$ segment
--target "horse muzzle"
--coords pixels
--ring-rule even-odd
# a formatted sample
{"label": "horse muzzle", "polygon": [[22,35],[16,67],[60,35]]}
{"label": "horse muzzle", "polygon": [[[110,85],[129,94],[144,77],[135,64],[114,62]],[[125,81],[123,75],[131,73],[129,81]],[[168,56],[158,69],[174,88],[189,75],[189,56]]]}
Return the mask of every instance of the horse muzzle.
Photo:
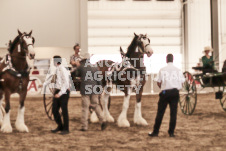
{"label": "horse muzzle", "polygon": [[151,57],[153,53],[154,52],[148,52],[146,53],[148,57]]}
{"label": "horse muzzle", "polygon": [[33,54],[29,53],[28,56],[30,60],[35,58],[35,54]]}

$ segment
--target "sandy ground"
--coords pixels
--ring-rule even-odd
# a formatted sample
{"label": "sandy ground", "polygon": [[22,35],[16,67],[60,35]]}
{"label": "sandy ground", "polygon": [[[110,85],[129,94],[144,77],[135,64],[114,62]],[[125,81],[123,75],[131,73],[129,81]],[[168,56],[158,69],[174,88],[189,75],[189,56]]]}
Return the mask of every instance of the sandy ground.
{"label": "sandy ground", "polygon": [[[45,114],[43,106],[42,98],[27,98],[26,103],[25,101],[26,107],[25,117],[26,123],[30,131],[29,133],[19,133],[14,126],[16,118],[18,103],[16,99],[11,99],[11,121],[13,128],[13,133],[9,134],[0,133],[0,150],[65,150],[100,151],[105,150],[109,151],[114,150],[137,150],[135,151],[145,150],[222,150],[226,149],[226,112],[223,111],[220,105],[219,100],[215,100],[214,94],[203,94],[198,96],[198,101],[196,109],[192,116],[183,115],[179,109],[178,112],[178,117],[176,131],[175,130],[176,138],[170,138],[167,133],[169,122],[169,108],[167,108],[160,131],[159,137],[155,138],[151,138],[147,135],[149,131],[152,131],[157,109],[158,96],[143,96],[142,102],[142,114],[149,124],[149,126],[137,126],[133,124],[133,116],[135,100],[135,97],[132,97],[130,103],[130,107],[128,111],[128,120],[130,121],[131,127],[127,128],[121,128],[117,127],[116,123],[111,123],[104,132],[100,130],[100,124],[90,124],[88,132],[83,132],[79,131],[80,127],[81,103],[80,98],[70,98],[69,105],[70,127],[70,134],[62,136],[58,134],[53,134],[49,131],[56,126],[54,122],[49,120]],[[110,111],[115,119],[117,119],[121,110],[123,97],[114,97],[112,100],[112,105]]]}

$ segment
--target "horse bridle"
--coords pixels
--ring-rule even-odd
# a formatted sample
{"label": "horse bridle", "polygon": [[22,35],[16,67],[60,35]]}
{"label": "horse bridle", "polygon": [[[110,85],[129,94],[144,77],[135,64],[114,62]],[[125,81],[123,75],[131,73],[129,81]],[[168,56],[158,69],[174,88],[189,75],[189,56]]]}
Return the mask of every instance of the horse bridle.
{"label": "horse bridle", "polygon": [[[28,54],[28,50],[27,49],[23,47],[23,37],[26,36],[30,36],[26,34],[23,34],[19,39],[19,41],[20,49],[24,51],[25,53],[25,55],[16,56],[11,54],[10,56],[12,57],[19,58],[26,58],[27,54]],[[33,46],[35,41],[35,40],[32,36],[32,44],[27,44],[27,46],[26,44],[27,48],[31,45]]]}
{"label": "horse bridle", "polygon": [[[150,39],[148,38],[149,43],[144,46],[144,48],[141,46],[140,46],[142,42],[141,39],[141,38],[145,37],[146,38],[148,37],[142,35],[138,37],[138,41],[139,39],[138,44],[138,49],[141,54],[142,52],[141,56],[142,55],[146,52],[145,51],[144,49],[148,46],[150,45]],[[140,51],[140,47],[141,49],[143,51]]]}
{"label": "horse bridle", "polygon": [[[28,36],[31,37],[27,34],[23,34],[20,38],[19,42],[21,47],[21,50],[24,50],[26,53],[27,56],[28,50],[27,49],[23,47],[23,38],[24,36]],[[34,45],[35,39],[32,37],[31,36],[32,40],[32,44],[27,44],[27,46],[26,44],[27,48],[31,45],[32,47]]]}

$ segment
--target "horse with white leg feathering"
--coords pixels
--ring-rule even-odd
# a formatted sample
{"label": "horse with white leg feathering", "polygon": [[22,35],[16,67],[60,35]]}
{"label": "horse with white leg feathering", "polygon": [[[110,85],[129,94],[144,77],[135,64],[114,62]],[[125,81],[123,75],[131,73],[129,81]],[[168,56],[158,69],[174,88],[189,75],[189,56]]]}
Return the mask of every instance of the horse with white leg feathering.
{"label": "horse with white leg feathering", "polygon": [[146,81],[145,78],[145,73],[146,69],[143,63],[144,55],[145,53],[149,57],[154,53],[150,45],[150,40],[147,36],[142,34],[138,35],[134,33],[134,37],[131,43],[128,48],[126,53],[120,48],[121,55],[123,56],[123,60],[121,64],[114,63],[113,61],[107,60],[103,60],[98,62],[97,64],[103,76],[102,84],[103,86],[103,92],[101,96],[104,115],[108,122],[114,122],[114,118],[110,114],[108,106],[108,102],[112,85],[113,84],[125,94],[124,99],[122,111],[118,118],[117,123],[119,127],[130,127],[130,123],[127,119],[127,113],[129,105],[130,96],[133,91],[137,92],[136,93],[136,102],[134,116],[134,123],[138,125],[148,125],[147,121],[142,117],[141,108],[141,100],[143,91],[143,87]]}
{"label": "horse with white leg feathering", "polygon": [[[32,37],[32,31],[29,33],[21,33],[18,29],[18,34],[19,34],[13,41],[12,43],[10,40],[8,51],[9,49],[9,54],[8,54],[1,60],[0,67],[0,80],[1,78],[0,87],[0,106],[4,95],[5,101],[5,113],[3,118],[1,122],[0,120],[1,126],[1,131],[5,133],[10,133],[12,132],[12,128],[10,120],[10,98],[11,94],[16,93],[20,94],[19,95],[19,105],[17,117],[15,124],[16,128],[19,132],[30,132],[25,124],[24,115],[25,110],[24,103],[27,93],[27,86],[29,82],[29,78],[30,68],[27,62],[26,57],[28,56],[29,59],[34,59],[35,55],[34,46],[33,47],[35,39]],[[1,121],[1,116],[0,119]]]}

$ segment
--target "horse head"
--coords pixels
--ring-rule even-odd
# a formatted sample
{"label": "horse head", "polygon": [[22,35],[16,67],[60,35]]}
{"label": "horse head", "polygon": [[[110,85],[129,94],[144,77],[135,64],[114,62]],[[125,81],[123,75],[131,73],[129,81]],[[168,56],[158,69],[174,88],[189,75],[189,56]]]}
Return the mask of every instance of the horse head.
{"label": "horse head", "polygon": [[24,51],[29,58],[30,59],[34,59],[35,56],[34,45],[35,40],[34,37],[31,36],[32,32],[32,31],[29,33],[28,34],[24,32],[25,33],[21,33],[18,29],[19,39],[20,37],[19,42],[22,50],[20,51]]}
{"label": "horse head", "polygon": [[143,35],[144,34],[137,35],[135,32],[134,35],[135,37],[133,38],[137,41],[135,41],[137,46],[136,51],[136,52],[140,52],[142,54],[147,54],[148,58],[149,57],[153,54],[153,51],[150,45],[150,40],[147,36],[147,34]]}

